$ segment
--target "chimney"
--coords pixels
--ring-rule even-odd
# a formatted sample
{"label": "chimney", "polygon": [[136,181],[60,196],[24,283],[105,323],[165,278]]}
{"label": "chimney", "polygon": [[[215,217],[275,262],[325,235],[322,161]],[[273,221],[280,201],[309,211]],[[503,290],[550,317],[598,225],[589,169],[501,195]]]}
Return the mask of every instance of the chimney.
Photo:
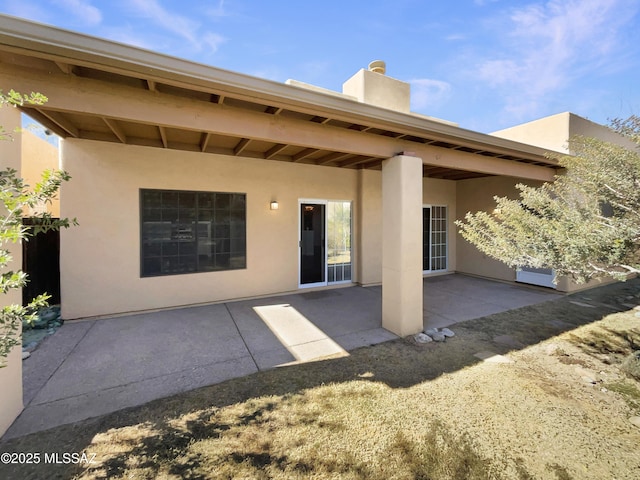
{"label": "chimney", "polygon": [[342,93],[354,97],[360,102],[404,113],[410,113],[410,86],[408,83],[386,76],[386,65],[384,61],[377,60],[370,63],[367,70],[363,69],[360,70],[343,84]]}

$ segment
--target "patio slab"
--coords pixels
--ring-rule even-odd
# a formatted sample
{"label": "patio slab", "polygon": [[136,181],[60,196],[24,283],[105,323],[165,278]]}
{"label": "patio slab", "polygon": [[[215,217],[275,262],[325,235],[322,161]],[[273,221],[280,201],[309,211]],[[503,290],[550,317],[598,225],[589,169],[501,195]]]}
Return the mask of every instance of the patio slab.
{"label": "patio slab", "polygon": [[[23,364],[25,409],[3,437],[8,439],[134,406],[181,392],[291,363],[319,360],[328,356],[347,355],[350,350],[391,340],[398,337],[381,327],[381,287],[349,287],[338,289],[311,291],[279,296],[108,318],[68,322],[41,344]],[[424,327],[442,327],[505,310],[558,298],[558,293],[454,274],[424,279]]]}

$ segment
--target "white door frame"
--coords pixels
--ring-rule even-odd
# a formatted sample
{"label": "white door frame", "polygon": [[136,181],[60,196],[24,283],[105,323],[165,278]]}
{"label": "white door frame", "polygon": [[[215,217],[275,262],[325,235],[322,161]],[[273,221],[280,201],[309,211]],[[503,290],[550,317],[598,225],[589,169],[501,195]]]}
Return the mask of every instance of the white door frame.
{"label": "white door frame", "polygon": [[[352,280],[347,280],[328,282],[328,204],[333,202],[340,203],[348,203],[353,205],[353,201],[349,200],[334,200],[310,198],[300,198],[298,201],[298,207],[297,211],[298,221],[298,286],[299,289],[318,287],[337,284],[348,283],[352,283]],[[301,283],[302,263],[302,221],[301,208],[302,204],[314,204],[325,205],[323,222],[324,226],[324,281],[304,284]],[[350,219],[351,227],[351,274],[353,279],[353,209],[351,209]]]}
{"label": "white door frame", "polygon": [[[327,207],[328,201],[325,199],[313,199],[305,198],[298,200],[298,207],[297,211],[298,221],[298,275],[298,288],[302,289],[305,288],[310,288],[328,285],[327,280],[328,269],[326,260],[327,254],[327,234],[326,230],[327,222]],[[323,220],[324,224],[324,250],[325,254],[324,267],[324,281],[304,284],[301,283],[302,263],[302,221],[301,208],[302,204],[317,204],[324,205],[324,216]]]}
{"label": "white door frame", "polygon": [[[423,275],[434,273],[440,273],[445,272],[449,270],[449,237],[448,239],[449,229],[448,221],[449,219],[449,206],[442,204],[422,204],[422,221],[424,218],[424,209],[429,207],[430,211],[430,223],[432,219],[433,207],[445,207],[447,215],[446,222],[446,263],[447,267],[445,269],[437,270],[431,270],[431,247],[432,237],[429,238],[429,270],[423,270]],[[430,236],[432,233],[432,229],[430,224],[429,229]],[[423,227],[423,235],[424,233],[424,225]],[[424,257],[423,262],[424,264]]]}

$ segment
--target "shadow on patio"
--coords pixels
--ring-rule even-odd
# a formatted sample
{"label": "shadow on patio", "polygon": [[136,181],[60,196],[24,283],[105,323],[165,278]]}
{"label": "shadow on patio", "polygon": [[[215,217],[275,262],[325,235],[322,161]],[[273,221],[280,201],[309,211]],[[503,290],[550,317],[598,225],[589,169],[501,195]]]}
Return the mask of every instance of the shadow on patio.
{"label": "shadow on patio", "polygon": [[[444,344],[416,345],[411,341],[398,338],[380,327],[380,288],[353,288],[312,292],[122,317],[68,323],[59,332],[44,343],[25,364],[25,410],[6,434],[6,439],[101,415],[242,376],[232,384],[234,402],[256,395],[281,395],[328,382],[338,382],[364,378],[394,387],[406,387],[478,362],[475,353],[485,349],[500,354],[514,348],[521,348],[621,309],[620,303],[599,301],[584,307],[592,291],[566,298],[551,292],[457,275],[425,279],[425,324],[438,327],[463,321],[452,327],[457,335]],[[297,359],[253,309],[288,304],[333,345],[350,352],[347,356],[277,368],[273,367],[293,362]],[[555,298],[553,318],[541,318],[537,304]],[[598,289],[632,289],[632,282]],[[231,384],[210,387],[226,391]],[[523,305],[529,305],[514,311],[499,313]],[[304,351],[304,339],[295,346]],[[471,321],[466,320],[490,314],[494,315]],[[161,403],[180,401],[164,398]],[[198,390],[192,394],[199,397],[204,391]],[[377,344],[376,348],[360,348]]]}

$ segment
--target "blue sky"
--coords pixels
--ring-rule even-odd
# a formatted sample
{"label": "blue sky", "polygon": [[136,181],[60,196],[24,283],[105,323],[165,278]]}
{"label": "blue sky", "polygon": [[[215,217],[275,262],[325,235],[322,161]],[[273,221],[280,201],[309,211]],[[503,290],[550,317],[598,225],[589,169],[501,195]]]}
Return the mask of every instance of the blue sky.
{"label": "blue sky", "polygon": [[640,113],[640,0],[398,0],[306,1],[212,0],[208,1],[168,0],[0,0],[0,12],[279,82],[291,78],[336,90],[355,72],[377,58],[387,61],[387,75],[412,83],[412,110],[459,123],[462,127],[486,133],[567,110],[602,124],[611,119]]}

